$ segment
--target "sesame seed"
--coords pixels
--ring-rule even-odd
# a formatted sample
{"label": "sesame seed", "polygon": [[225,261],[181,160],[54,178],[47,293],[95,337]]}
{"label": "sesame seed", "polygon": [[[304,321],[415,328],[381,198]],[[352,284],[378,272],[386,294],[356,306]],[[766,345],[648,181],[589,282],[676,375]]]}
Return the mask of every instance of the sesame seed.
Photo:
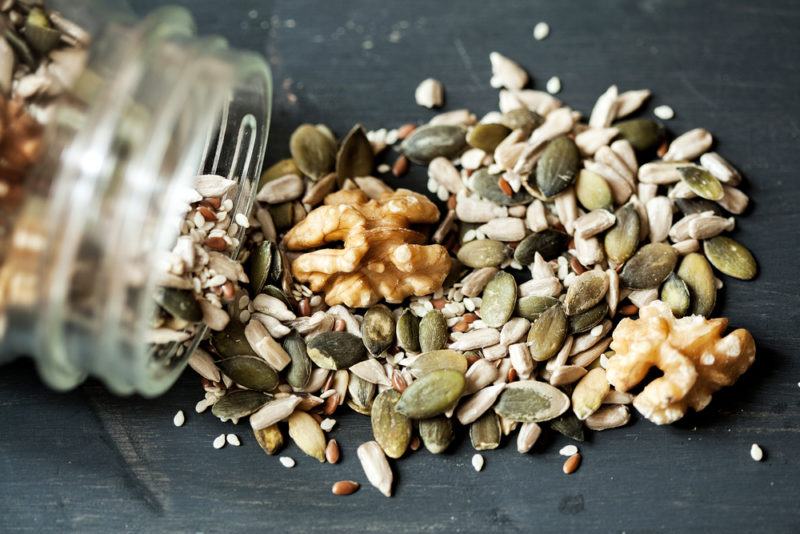
{"label": "sesame seed", "polygon": [[483,469],[485,461],[482,455],[478,454],[474,454],[471,460],[472,465],[476,472],[480,472]]}
{"label": "sesame seed", "polygon": [[214,448],[215,449],[219,449],[223,448],[226,442],[226,438],[225,434],[221,434],[215,438],[212,444]]}
{"label": "sesame seed", "polygon": [[653,112],[656,117],[665,120],[669,120],[673,118],[675,114],[673,110],[670,106],[666,105],[660,105],[655,108]]}
{"label": "sesame seed", "polygon": [[578,448],[574,445],[566,445],[559,450],[559,454],[563,456],[571,456],[577,453],[578,452]]}
{"label": "sesame seed", "polygon": [[383,163],[385,164],[380,164],[377,169],[379,173],[388,173],[391,169],[391,167],[387,164]]}
{"label": "sesame seed", "polygon": [[242,213],[237,213],[234,219],[237,225],[238,224],[240,227],[245,228],[249,228],[250,224],[248,218]]}
{"label": "sesame seed", "polygon": [[336,419],[326,418],[320,423],[320,427],[323,431],[328,432],[333,429],[336,423]]}
{"label": "sesame seed", "polygon": [[182,410],[178,410],[176,414],[175,414],[173,418],[173,422],[174,426],[179,427],[183,426],[185,422],[185,416],[183,411]]}
{"label": "sesame seed", "polygon": [[534,26],[533,33],[533,37],[537,40],[542,40],[548,37],[550,30],[549,25],[545,22],[539,22]]}
{"label": "sesame seed", "polygon": [[558,94],[561,90],[561,82],[558,77],[554,76],[549,79],[546,84],[546,89],[548,93],[553,94]]}
{"label": "sesame seed", "polygon": [[226,442],[230,445],[234,446],[238,446],[237,447],[241,445],[241,443],[237,435],[233,434],[227,434],[225,437]]}
{"label": "sesame seed", "polygon": [[750,452],[751,458],[755,461],[760,462],[763,458],[763,451],[761,447],[757,444],[753,443],[751,447]]}
{"label": "sesame seed", "polygon": [[287,468],[291,468],[295,466],[295,462],[292,458],[284,456],[280,456],[279,460],[282,465]]}

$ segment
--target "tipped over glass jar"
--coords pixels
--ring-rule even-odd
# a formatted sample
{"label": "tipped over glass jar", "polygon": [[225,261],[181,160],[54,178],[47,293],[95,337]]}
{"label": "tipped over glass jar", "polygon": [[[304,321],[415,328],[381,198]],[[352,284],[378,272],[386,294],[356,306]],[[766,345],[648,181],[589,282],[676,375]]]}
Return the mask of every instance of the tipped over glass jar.
{"label": "tipped over glass jar", "polygon": [[70,389],[91,375],[103,380],[113,392],[154,396],[166,390],[177,378],[205,332],[204,318],[229,297],[243,235],[265,154],[270,114],[272,78],[261,56],[229,48],[222,38],[197,38],[192,17],[181,8],[161,8],[138,22],[123,5],[106,0],[0,0],[0,217],[0,363],[25,354],[33,358],[45,383],[56,389]]}

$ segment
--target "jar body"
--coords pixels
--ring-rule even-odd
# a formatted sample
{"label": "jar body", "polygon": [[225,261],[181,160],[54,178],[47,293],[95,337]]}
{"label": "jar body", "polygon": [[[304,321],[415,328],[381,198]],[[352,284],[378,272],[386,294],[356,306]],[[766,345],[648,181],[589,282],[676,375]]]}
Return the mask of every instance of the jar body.
{"label": "jar body", "polygon": [[[133,26],[124,10],[115,10],[92,45],[89,63],[70,91],[49,112],[42,157],[24,181],[25,194],[14,217],[13,228],[0,271],[0,360],[22,355],[33,356],[44,380],[55,389],[69,389],[89,375],[99,376],[116,393],[160,394],[176,379],[203,333],[202,327],[186,342],[154,347],[148,340],[156,308],[152,295],[157,285],[162,261],[178,237],[195,175],[218,174],[238,182],[231,196],[234,213],[249,213],[266,148],[272,85],[266,65],[259,57],[229,49],[221,39],[197,39],[191,17],[181,8],[161,9]],[[85,8],[98,2],[73,2],[72,8]]]}

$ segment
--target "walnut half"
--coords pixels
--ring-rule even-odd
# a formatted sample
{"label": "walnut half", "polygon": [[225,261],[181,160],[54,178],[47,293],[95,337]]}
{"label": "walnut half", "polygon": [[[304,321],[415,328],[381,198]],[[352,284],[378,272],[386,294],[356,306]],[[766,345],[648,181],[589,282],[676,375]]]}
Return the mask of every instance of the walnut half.
{"label": "walnut half", "polygon": [[424,245],[425,236],[408,228],[411,224],[438,222],[439,209],[423,195],[404,189],[399,189],[372,201],[360,190],[341,191],[327,196],[323,206],[317,208],[285,235],[286,248],[295,251],[315,248],[328,243],[343,242],[343,248],[326,248],[306,253],[296,258],[292,264],[292,273],[297,280],[308,283],[312,291],[324,292],[327,305],[345,304],[351,307],[363,307],[371,305],[382,299],[394,303],[400,302],[410,295],[426,295],[440,288],[451,267],[451,261],[446,249],[439,245]]}
{"label": "walnut half", "polygon": [[681,418],[689,406],[698,412],[709,404],[712,394],[724,386],[731,385],[748,369],[755,359],[755,344],[752,336],[746,329],[737,329],[725,337],[721,337],[729,322],[724,318],[706,319],[700,315],[676,319],[667,305],[660,301],[655,301],[641,309],[637,320],[623,319],[615,329],[610,347],[616,352],[609,360],[607,366],[607,379],[618,391],[627,391],[642,380],[653,365],[665,374],[651,382],[634,398],[634,406],[647,418],[657,424],[669,424]]}

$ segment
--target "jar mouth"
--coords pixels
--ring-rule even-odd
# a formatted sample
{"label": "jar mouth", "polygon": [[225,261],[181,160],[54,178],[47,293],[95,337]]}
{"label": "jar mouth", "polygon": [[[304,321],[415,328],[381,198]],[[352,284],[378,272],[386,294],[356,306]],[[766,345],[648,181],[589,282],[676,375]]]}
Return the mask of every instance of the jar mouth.
{"label": "jar mouth", "polygon": [[[75,99],[57,112],[55,123],[78,119],[72,129],[56,129],[56,144],[63,147],[46,209],[64,223],[48,233],[52,250],[42,263],[44,275],[41,314],[36,327],[41,375],[56,389],[69,389],[91,374],[103,380],[116,393],[160,394],[176,380],[206,330],[200,326],[190,342],[152,346],[147,341],[156,308],[153,295],[158,284],[159,259],[175,244],[186,208],[186,192],[197,174],[218,174],[238,181],[232,213],[249,213],[265,154],[270,113],[271,83],[268,67],[259,56],[229,49],[221,39],[194,39],[194,24],[187,10],[166,7],[153,13],[135,28],[111,27],[76,90]],[[229,252],[232,257],[239,255],[241,244]]]}

